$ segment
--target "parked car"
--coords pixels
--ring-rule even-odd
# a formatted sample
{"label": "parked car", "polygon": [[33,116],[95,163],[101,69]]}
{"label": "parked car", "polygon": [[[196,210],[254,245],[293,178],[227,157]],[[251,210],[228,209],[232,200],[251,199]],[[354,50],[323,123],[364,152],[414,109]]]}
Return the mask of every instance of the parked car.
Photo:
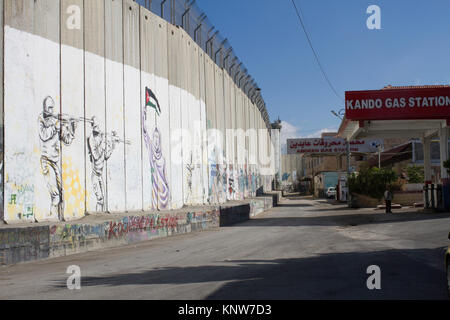
{"label": "parked car", "polygon": [[336,188],[334,187],[329,187],[326,193],[327,198],[336,198]]}
{"label": "parked car", "polygon": [[[446,284],[449,296],[450,296],[450,245],[447,249],[445,256],[445,264],[446,276],[446,280],[447,284]],[[448,238],[450,239],[450,232]]]}

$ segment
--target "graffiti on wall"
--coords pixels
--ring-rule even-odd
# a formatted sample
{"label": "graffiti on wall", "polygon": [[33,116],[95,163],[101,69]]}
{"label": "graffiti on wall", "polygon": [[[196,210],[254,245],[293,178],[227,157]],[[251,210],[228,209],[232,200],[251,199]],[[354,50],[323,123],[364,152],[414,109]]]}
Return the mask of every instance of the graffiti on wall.
{"label": "graffiti on wall", "polygon": [[230,164],[227,171],[228,177],[228,186],[227,199],[230,200],[234,200],[235,194],[235,186],[234,171],[233,166],[234,165]]}
{"label": "graffiti on wall", "polygon": [[151,137],[147,125],[147,113],[149,108],[155,112],[157,116],[161,116],[161,108],[158,99],[151,89],[146,87],[146,102],[142,114],[143,118],[142,125],[142,129],[145,143],[148,153],[151,171],[152,187],[152,209],[157,210],[163,210],[168,208],[170,197],[170,191],[166,173],[166,161],[162,154],[161,139],[161,135],[155,123],[155,128]]}
{"label": "graffiti on wall", "polygon": [[[74,249],[78,247],[87,246],[91,243],[96,241],[103,242],[114,239],[119,240],[124,240],[128,243],[149,240],[158,237],[190,232],[193,229],[206,229],[219,226],[219,214],[218,210],[204,212],[192,212],[180,214],[162,214],[158,213],[142,216],[128,216],[117,220],[96,224],[55,225],[50,227],[50,242],[53,248],[57,249],[63,246]],[[1,240],[2,233],[0,233]]]}
{"label": "graffiti on wall", "polygon": [[185,197],[185,203],[189,204],[191,201],[192,196],[193,198],[193,177],[196,167],[193,163],[193,154],[191,151],[190,155],[190,159],[188,163],[186,165],[186,169],[187,187],[187,191]]}
{"label": "graffiti on wall", "polygon": [[221,203],[225,203],[227,200],[227,170],[228,172],[226,163],[222,165],[220,165],[221,183],[221,196],[220,201]]}
{"label": "graffiti on wall", "polygon": [[245,189],[245,177],[243,168],[240,168],[239,171],[239,187],[240,193],[239,198],[240,200],[244,199]]}
{"label": "graffiti on wall", "polygon": [[105,163],[110,159],[117,144],[122,143],[129,145],[131,145],[131,141],[123,140],[118,136],[117,132],[113,131],[109,134],[106,134],[101,130],[99,122],[95,116],[90,121],[91,127],[91,133],[87,140],[88,154],[91,164],[91,179],[93,191],[97,202],[96,207],[97,212],[105,212],[105,194],[104,173]]}
{"label": "graffiti on wall", "polygon": [[256,196],[257,185],[256,184],[256,175],[253,171],[252,173],[252,195],[255,196]]}
{"label": "graffiti on wall", "polygon": [[227,174],[226,165],[217,164],[218,160],[218,151],[215,145],[209,158],[209,168],[210,172],[209,179],[209,203],[214,204],[226,202],[227,196]]}

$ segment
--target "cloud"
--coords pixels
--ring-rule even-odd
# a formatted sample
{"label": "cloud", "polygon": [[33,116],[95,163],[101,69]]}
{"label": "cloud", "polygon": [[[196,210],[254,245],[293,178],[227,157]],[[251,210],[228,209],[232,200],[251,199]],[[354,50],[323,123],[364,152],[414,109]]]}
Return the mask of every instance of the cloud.
{"label": "cloud", "polygon": [[315,138],[322,137],[320,136],[324,133],[334,132],[336,132],[339,130],[336,128],[324,128],[310,135],[306,136],[306,138]]}
{"label": "cloud", "polygon": [[282,141],[286,142],[287,139],[294,139],[299,137],[300,135],[300,127],[295,126],[285,121],[282,121],[281,126],[282,124],[281,134],[280,136]]}
{"label": "cloud", "polygon": [[300,136],[300,128],[289,123],[285,121],[282,121],[281,126],[282,124],[282,127],[280,135],[282,154],[286,154],[287,152],[287,139],[292,139],[299,138]]}

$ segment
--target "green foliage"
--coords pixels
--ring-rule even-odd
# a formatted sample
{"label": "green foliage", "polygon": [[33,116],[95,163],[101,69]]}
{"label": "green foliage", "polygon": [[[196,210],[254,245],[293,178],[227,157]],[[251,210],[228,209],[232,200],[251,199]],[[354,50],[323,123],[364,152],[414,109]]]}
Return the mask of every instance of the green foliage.
{"label": "green foliage", "polygon": [[354,174],[350,176],[349,183],[350,192],[365,195],[378,199],[382,199],[387,188],[392,191],[396,190],[401,186],[397,183],[397,176],[394,170],[384,168],[380,169],[375,167],[373,168],[362,168],[358,174]]}
{"label": "green foliage", "polygon": [[411,166],[412,167],[407,167],[406,171],[408,176],[408,182],[411,183],[424,183],[424,171],[423,167]]}
{"label": "green foliage", "polygon": [[447,169],[447,172],[450,176],[450,159],[447,160],[443,162],[443,167]]}

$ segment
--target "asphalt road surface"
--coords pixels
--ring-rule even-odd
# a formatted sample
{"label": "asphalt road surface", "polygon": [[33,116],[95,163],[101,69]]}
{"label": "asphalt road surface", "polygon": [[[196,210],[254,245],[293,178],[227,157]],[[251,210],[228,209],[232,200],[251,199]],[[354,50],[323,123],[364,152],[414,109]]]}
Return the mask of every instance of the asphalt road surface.
{"label": "asphalt road surface", "polygon": [[[324,200],[316,201],[300,198],[292,198],[283,202],[281,207],[274,208],[256,218],[241,224],[211,231],[156,240],[140,244],[48,260],[0,268],[0,299],[153,299],[157,300],[224,299],[405,299],[447,299],[443,258],[445,247],[449,245],[450,214],[421,214],[395,210],[391,216],[371,209],[350,210],[341,205],[333,205]],[[81,269],[81,290],[68,290],[66,285],[67,277],[66,270],[69,265],[78,265]],[[379,265],[381,273],[381,290],[371,290],[367,289],[367,268],[372,265]]]}

